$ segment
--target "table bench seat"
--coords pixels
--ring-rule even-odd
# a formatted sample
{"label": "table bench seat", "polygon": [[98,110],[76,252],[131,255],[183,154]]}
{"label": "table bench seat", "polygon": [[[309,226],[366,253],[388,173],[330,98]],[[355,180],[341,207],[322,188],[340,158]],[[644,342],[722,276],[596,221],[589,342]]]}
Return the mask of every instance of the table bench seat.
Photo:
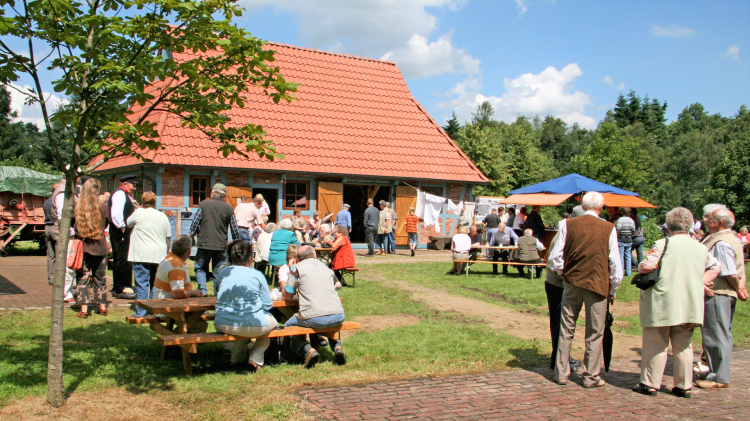
{"label": "table bench seat", "polygon": [[[466,271],[466,277],[469,273],[469,269],[470,265],[477,264],[491,264],[496,265],[519,266],[530,266],[537,267],[542,266],[544,267],[548,264],[544,261],[537,263],[528,263],[499,261],[481,260],[469,260],[465,259],[463,260],[455,260],[452,262],[456,263],[467,264]],[[531,279],[533,279],[533,271],[530,270],[531,275]]]}
{"label": "table bench seat", "polygon": [[[231,342],[240,339],[252,339],[223,333],[216,332],[214,333],[202,333],[178,335],[164,335],[159,337],[159,342],[165,346],[212,343],[223,342]],[[321,333],[326,333],[337,332],[343,330],[351,330],[360,328],[360,323],[349,321],[345,321],[342,325],[328,328],[315,329],[297,326],[286,327],[283,329],[276,329],[269,333],[266,337],[274,338]]]}
{"label": "table bench seat", "polygon": [[354,267],[350,268],[346,268],[341,270],[343,279],[343,275],[350,274],[352,277],[352,281],[351,286],[353,287],[355,286],[356,276],[356,272],[360,271],[360,268]]}
{"label": "table bench seat", "polygon": [[[165,318],[160,318],[154,315],[141,316],[143,317],[130,316],[126,317],[126,321],[130,324],[140,324],[163,323],[169,319]],[[208,321],[212,321],[216,318],[214,313],[206,313],[201,315],[201,319]]]}

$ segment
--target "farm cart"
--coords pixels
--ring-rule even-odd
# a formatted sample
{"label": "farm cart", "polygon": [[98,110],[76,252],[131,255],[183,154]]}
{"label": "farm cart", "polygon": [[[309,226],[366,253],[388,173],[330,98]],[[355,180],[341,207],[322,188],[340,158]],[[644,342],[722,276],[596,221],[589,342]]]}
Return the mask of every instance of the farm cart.
{"label": "farm cart", "polygon": [[8,251],[14,246],[16,241],[34,240],[38,242],[42,249],[44,245],[44,228],[45,230],[43,203],[51,194],[53,184],[61,180],[61,176],[50,175],[20,167],[0,166],[0,254],[7,255]]}

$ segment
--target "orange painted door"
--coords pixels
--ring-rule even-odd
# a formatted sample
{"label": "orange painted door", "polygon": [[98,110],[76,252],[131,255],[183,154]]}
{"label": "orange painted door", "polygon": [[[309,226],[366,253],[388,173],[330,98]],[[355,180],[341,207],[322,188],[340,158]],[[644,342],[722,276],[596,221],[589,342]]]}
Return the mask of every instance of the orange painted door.
{"label": "orange painted door", "polygon": [[227,193],[225,197],[225,201],[234,207],[235,207],[239,204],[242,197],[246,197],[247,203],[250,203],[252,200],[252,189],[249,187],[241,187],[227,186]]}
{"label": "orange painted door", "polygon": [[417,192],[414,188],[406,186],[396,186],[395,208],[398,216],[398,226],[395,232],[395,239],[396,245],[408,245],[408,236],[404,222],[406,215],[408,215],[410,207],[415,207],[417,199]]}
{"label": "orange painted door", "polygon": [[[325,182],[320,182],[318,185],[318,191],[317,208],[321,213],[321,218],[324,218],[327,213],[331,212],[335,214],[342,210],[343,204],[343,183]],[[331,219],[335,221],[335,216]]]}

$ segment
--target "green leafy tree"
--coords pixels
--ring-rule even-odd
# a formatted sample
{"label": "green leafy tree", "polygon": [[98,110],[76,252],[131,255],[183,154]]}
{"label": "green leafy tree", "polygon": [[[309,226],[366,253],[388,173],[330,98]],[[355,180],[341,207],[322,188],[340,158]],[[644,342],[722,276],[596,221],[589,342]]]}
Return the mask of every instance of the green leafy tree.
{"label": "green leafy tree", "polygon": [[446,133],[451,139],[456,140],[460,126],[458,119],[454,111],[451,118],[443,128]]}
{"label": "green leafy tree", "polygon": [[[264,42],[232,24],[231,20],[242,13],[235,0],[178,1],[162,0],[89,0],[82,2],[67,0],[8,0],[0,18],[0,82],[7,85],[24,74],[31,79],[32,89],[23,92],[28,102],[38,104],[43,114],[47,138],[57,169],[65,175],[65,198],[55,265],[48,361],[47,401],[56,408],[64,404],[63,365],[63,288],[67,247],[73,209],[74,181],[114,156],[127,155],[143,158],[143,152],[161,147],[155,127],[160,112],[178,115],[185,126],[198,129],[219,144],[218,150],[225,155],[254,153],[269,160],[278,157],[271,141],[265,138],[263,128],[253,124],[232,123],[228,109],[244,104],[250,94],[265,94],[276,102],[291,100],[297,84],[287,82],[273,64],[273,51],[263,49]],[[58,70],[62,76],[52,82],[55,91],[76,99],[75,106],[50,110],[43,92],[41,71],[45,68]],[[52,130],[56,122],[72,133],[72,154],[66,159]],[[22,55],[8,44],[11,40],[27,45],[28,50]],[[173,54],[192,52],[191,58],[175,61]],[[99,156],[92,162],[87,162],[88,156]]]}
{"label": "green leafy tree", "polygon": [[20,122],[14,122],[18,114],[11,109],[11,97],[6,87],[2,86],[0,89],[0,162],[3,165],[8,165],[28,167],[33,164],[38,162],[43,159],[43,154],[37,145],[40,134],[37,126],[30,123],[25,124]]}
{"label": "green leafy tree", "polygon": [[456,143],[468,157],[490,180],[490,184],[476,187],[474,191],[475,195],[488,195],[493,196],[506,194],[510,187],[510,176],[508,163],[501,158],[501,134],[498,130],[477,125],[469,124],[460,129],[457,135]]}
{"label": "green leafy tree", "polygon": [[621,188],[637,192],[642,191],[648,179],[650,160],[641,138],[626,134],[614,123],[605,122],[601,124],[594,134],[592,143],[584,153],[573,158],[571,165],[572,169],[582,175]]}
{"label": "green leafy tree", "polygon": [[720,163],[716,168],[712,183],[713,188],[709,196],[715,201],[726,204],[735,214],[737,225],[745,225],[750,224],[750,204],[748,200],[750,196],[750,111],[744,104],[734,118],[727,126],[726,137],[726,154]]}
{"label": "green leafy tree", "polygon": [[511,124],[501,123],[498,127],[493,129],[500,133],[500,158],[507,163],[510,180],[509,190],[501,192],[505,195],[511,190],[551,179],[556,177],[560,174],[556,169],[553,160],[545,153],[540,150],[535,144],[536,135],[532,124],[526,117],[520,117]]}
{"label": "green leafy tree", "polygon": [[482,127],[493,127],[498,125],[497,121],[493,120],[494,113],[494,109],[489,101],[485,101],[477,107],[476,111],[472,113],[471,125],[478,125]]}

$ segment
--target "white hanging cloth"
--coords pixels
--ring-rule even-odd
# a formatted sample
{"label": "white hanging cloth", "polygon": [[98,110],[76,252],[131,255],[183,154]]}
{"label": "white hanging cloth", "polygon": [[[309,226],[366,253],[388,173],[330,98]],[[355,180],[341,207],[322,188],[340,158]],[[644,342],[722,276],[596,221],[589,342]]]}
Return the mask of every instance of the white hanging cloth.
{"label": "white hanging cloth", "polygon": [[415,214],[418,218],[422,219],[424,218],[425,200],[425,195],[426,193],[420,190],[417,190],[417,200],[415,210]]}
{"label": "white hanging cloth", "polygon": [[426,226],[434,225],[436,233],[440,233],[439,217],[442,211],[442,207],[445,202],[445,198],[433,195],[428,193],[424,193],[425,198],[423,219]]}
{"label": "white hanging cloth", "polygon": [[472,222],[473,223],[474,223],[475,211],[476,204],[473,202],[465,202],[464,205],[465,211],[465,215],[469,217]]}
{"label": "white hanging cloth", "polygon": [[452,213],[458,215],[462,212],[461,211],[464,207],[464,202],[462,201],[457,204],[452,201],[452,200],[448,199],[447,204],[447,210]]}

